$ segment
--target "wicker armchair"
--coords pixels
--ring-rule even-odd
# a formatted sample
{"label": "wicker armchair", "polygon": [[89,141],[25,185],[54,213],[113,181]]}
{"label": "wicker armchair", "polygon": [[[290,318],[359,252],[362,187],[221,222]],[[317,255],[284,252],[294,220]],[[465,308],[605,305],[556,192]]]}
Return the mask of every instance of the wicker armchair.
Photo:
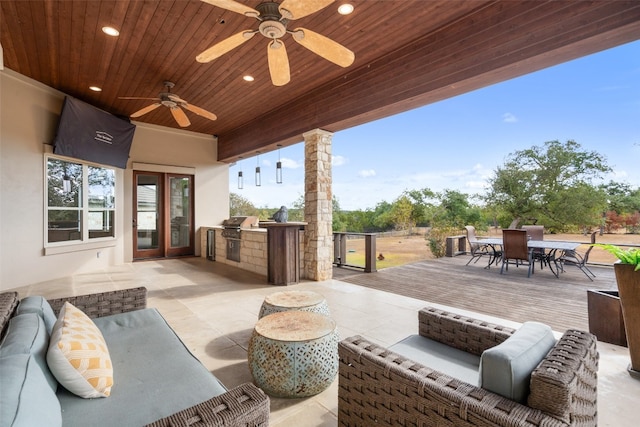
{"label": "wicker armchair", "polygon": [[[519,426],[597,426],[597,413],[596,396],[598,357],[595,337],[586,332],[569,329],[534,371],[531,378],[528,405],[521,404],[471,384],[466,383],[419,364],[357,336],[339,342],[339,389],[338,414],[340,426]],[[477,355],[507,339],[515,330],[432,308],[425,308],[419,312],[419,331],[420,335]]]}

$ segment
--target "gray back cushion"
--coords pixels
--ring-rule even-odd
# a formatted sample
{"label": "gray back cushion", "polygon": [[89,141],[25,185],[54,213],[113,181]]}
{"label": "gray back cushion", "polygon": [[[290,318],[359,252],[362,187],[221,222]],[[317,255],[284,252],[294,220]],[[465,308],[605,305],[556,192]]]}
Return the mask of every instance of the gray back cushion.
{"label": "gray back cushion", "polygon": [[35,313],[42,317],[47,328],[48,335],[50,335],[57,318],[47,300],[41,296],[29,296],[22,299],[19,304],[17,309],[16,314],[29,313]]}
{"label": "gray back cushion", "polygon": [[49,344],[49,334],[42,318],[37,313],[25,313],[13,316],[9,324],[6,335],[0,347],[0,356],[15,354],[27,354],[33,356],[33,360],[40,368],[51,390],[55,392],[58,384],[55,378],[49,369],[46,359],[46,356]]}
{"label": "gray back cushion", "polygon": [[483,352],[480,363],[480,386],[486,389],[510,399],[526,404],[526,400],[529,393],[529,385],[532,372],[556,344],[556,340],[550,327],[539,322],[526,322],[510,337],[502,343]]}
{"label": "gray back cushion", "polygon": [[55,393],[49,385],[40,367],[32,354],[5,354],[0,356],[0,370],[1,386],[0,396],[0,426],[24,427],[41,426],[56,427],[62,425],[60,405]]}

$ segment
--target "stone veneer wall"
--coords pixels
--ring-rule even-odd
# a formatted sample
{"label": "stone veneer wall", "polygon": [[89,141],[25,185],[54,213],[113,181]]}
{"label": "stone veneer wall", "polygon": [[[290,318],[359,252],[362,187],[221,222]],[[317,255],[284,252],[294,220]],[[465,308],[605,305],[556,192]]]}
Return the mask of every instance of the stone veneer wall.
{"label": "stone veneer wall", "polygon": [[267,249],[267,234],[266,229],[242,230],[241,235],[240,262],[233,261],[226,258],[226,240],[221,234],[223,228],[217,227],[202,227],[201,253],[203,258],[207,256],[206,246],[207,244],[207,229],[215,229],[215,261],[233,266],[267,276],[268,272]]}
{"label": "stone veneer wall", "polygon": [[[256,229],[242,230],[241,246],[240,251],[240,262],[233,261],[226,258],[226,239],[221,235],[222,227],[203,227],[201,230],[201,256],[206,258],[207,254],[207,230],[213,229],[215,233],[215,262],[226,264],[266,276],[268,276],[268,260],[267,237],[267,230],[263,228]],[[300,231],[300,249],[301,265],[304,254],[304,232]]]}
{"label": "stone veneer wall", "polygon": [[302,259],[303,271],[302,276],[308,279],[319,281],[327,280],[332,278],[333,244],[332,219],[332,170],[331,166],[332,158],[331,145],[333,133],[317,129],[303,134],[305,142],[305,220],[308,224],[305,231],[305,254]]}

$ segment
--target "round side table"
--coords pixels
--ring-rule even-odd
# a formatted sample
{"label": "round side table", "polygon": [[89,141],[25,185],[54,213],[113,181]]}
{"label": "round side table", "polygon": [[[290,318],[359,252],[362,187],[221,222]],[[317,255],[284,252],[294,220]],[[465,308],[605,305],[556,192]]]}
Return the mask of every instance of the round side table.
{"label": "round side table", "polygon": [[316,292],[308,291],[283,291],[271,294],[266,297],[260,309],[259,318],[263,317],[270,314],[275,313],[294,310],[314,312],[329,316],[330,314],[328,306],[324,297]]}
{"label": "round side table", "polygon": [[335,379],[338,369],[338,343],[339,339],[336,324],[331,318],[322,314],[302,311],[285,311],[263,317],[257,323],[249,343],[248,356],[249,365],[255,384],[268,394],[277,397],[303,397],[315,395],[326,389]]}

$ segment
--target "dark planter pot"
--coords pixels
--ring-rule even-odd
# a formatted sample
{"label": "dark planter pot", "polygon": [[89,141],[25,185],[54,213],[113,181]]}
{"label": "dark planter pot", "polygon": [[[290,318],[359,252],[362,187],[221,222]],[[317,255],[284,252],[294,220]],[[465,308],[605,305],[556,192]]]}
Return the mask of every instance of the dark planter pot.
{"label": "dark planter pot", "polygon": [[633,376],[640,379],[640,271],[634,271],[635,266],[627,264],[615,263],[614,267],[620,298],[626,331],[627,342],[629,350],[631,361],[629,369],[629,373]]}
{"label": "dark planter pot", "polygon": [[589,331],[596,336],[598,340],[604,342],[626,347],[627,345],[624,320],[618,291],[600,290],[587,290],[588,313]]}

